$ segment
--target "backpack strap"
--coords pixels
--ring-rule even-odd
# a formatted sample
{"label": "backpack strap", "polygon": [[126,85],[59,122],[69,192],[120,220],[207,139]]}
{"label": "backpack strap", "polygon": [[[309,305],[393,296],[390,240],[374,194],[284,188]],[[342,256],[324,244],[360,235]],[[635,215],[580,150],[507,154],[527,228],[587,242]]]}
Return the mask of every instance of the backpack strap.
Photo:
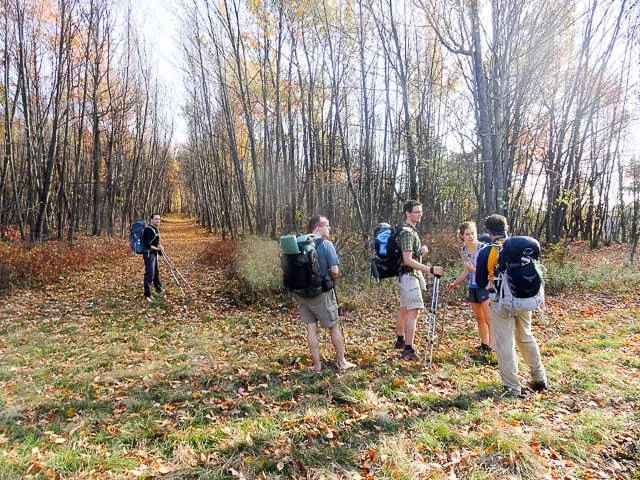
{"label": "backpack strap", "polygon": [[157,238],[160,236],[158,232],[153,228],[149,225],[144,224],[146,225],[145,226],[143,230],[142,236],[144,236],[144,230],[149,229],[150,229],[153,231],[154,235],[150,242],[149,243],[150,246],[155,240]]}

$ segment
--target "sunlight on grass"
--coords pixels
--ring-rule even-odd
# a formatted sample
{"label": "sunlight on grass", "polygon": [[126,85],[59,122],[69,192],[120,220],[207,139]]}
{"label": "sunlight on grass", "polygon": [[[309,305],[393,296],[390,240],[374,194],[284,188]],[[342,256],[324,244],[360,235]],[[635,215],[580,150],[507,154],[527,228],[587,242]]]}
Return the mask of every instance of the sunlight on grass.
{"label": "sunlight on grass", "polygon": [[606,438],[613,433],[620,431],[624,428],[624,417],[614,415],[607,411],[603,410],[583,410],[574,421],[574,425],[573,438],[577,441],[591,445],[600,444]]}
{"label": "sunlight on grass", "polygon": [[512,473],[517,474],[523,478],[542,478],[546,470],[544,463],[535,453],[529,445],[529,440],[523,436],[517,433],[504,428],[493,429],[482,441],[485,448],[489,451],[496,452],[500,457],[502,462]]}
{"label": "sunlight on grass", "polygon": [[[434,350],[434,366],[399,361],[393,347],[393,320],[397,305],[394,281],[378,287],[339,285],[348,295],[348,314],[344,321],[348,356],[360,367],[343,373],[336,370],[333,349],[326,332],[321,332],[323,371],[319,376],[306,371],[310,358],[303,328],[294,312],[276,296],[262,299],[269,308],[238,309],[229,296],[214,296],[196,307],[173,303],[170,296],[152,307],[124,302],[122,307],[109,296],[102,303],[93,301],[83,316],[51,314],[58,320],[42,322],[35,317],[1,326],[0,391],[0,479],[23,479],[34,460],[34,447],[59,478],[130,478],[207,479],[268,478],[274,480],[297,478],[324,479],[447,479],[525,479],[549,476],[585,478],[590,470],[609,467],[607,462],[615,456],[621,438],[631,437],[640,423],[635,407],[640,393],[637,309],[620,306],[609,315],[576,302],[540,329],[540,344],[550,381],[550,392],[524,400],[499,398],[500,380],[496,366],[484,364],[471,356],[478,337],[472,315],[464,301],[450,303],[446,311],[447,333]],[[525,363],[520,364],[523,384],[531,379]],[[422,323],[416,348],[424,354]],[[619,470],[620,478],[630,478],[631,470]]]}
{"label": "sunlight on grass", "polygon": [[447,477],[441,469],[436,469],[426,461],[419,452],[418,445],[415,440],[402,435],[382,438],[378,449],[378,453],[380,466],[375,471],[375,478],[385,479],[412,480],[419,478],[432,479],[443,479]]}

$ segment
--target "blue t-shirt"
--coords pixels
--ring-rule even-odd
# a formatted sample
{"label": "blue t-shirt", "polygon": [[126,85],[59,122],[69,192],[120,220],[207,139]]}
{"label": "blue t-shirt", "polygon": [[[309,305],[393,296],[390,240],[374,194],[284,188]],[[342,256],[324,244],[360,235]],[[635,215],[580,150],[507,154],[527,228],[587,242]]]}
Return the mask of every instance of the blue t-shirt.
{"label": "blue t-shirt", "polygon": [[329,272],[329,269],[334,266],[338,266],[340,263],[333,243],[329,240],[325,239],[316,243],[316,249],[318,256],[318,262],[320,270],[320,273],[325,281],[331,280],[332,278]]}

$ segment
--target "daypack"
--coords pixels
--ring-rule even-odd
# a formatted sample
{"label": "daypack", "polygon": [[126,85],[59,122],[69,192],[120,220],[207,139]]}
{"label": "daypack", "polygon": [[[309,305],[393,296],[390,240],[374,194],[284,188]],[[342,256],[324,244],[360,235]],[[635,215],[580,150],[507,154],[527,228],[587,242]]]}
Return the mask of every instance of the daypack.
{"label": "daypack", "polygon": [[404,267],[402,259],[402,253],[398,242],[400,233],[403,229],[403,225],[398,225],[394,227],[387,223],[381,223],[375,226],[373,233],[374,241],[374,254],[371,261],[371,273],[374,278],[381,279],[398,276],[402,272]]}
{"label": "daypack", "polygon": [[144,246],[142,242],[142,237],[146,224],[144,221],[137,221],[132,224],[130,231],[129,240],[130,246],[133,252],[137,254],[142,254],[145,250]]}
{"label": "daypack", "polygon": [[514,312],[525,312],[540,310],[544,307],[544,283],[542,267],[539,262],[540,250],[539,242],[532,237],[524,236],[509,237],[502,245],[499,250],[496,282],[499,286],[498,302],[506,308]]}
{"label": "daypack", "polygon": [[320,271],[318,260],[317,247],[323,240],[322,238],[312,234],[298,236],[290,235],[281,236],[280,243],[282,251],[281,260],[281,264],[283,272],[283,285],[292,292],[300,296],[309,298],[317,296],[321,294],[323,290],[323,281]]}

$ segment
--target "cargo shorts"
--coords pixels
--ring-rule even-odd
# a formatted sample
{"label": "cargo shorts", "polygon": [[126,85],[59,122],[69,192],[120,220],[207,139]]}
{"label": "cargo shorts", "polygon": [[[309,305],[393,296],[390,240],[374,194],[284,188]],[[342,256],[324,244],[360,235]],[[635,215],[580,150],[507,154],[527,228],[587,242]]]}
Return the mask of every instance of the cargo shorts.
{"label": "cargo shorts", "polygon": [[399,279],[400,308],[406,308],[407,310],[420,309],[424,309],[424,303],[422,294],[423,286],[426,286],[423,277],[422,281],[417,277],[411,274],[402,274]]}
{"label": "cargo shorts", "polygon": [[298,304],[298,308],[301,315],[301,321],[305,324],[319,323],[323,328],[330,329],[339,321],[337,299],[333,288],[315,297],[308,298],[297,296]]}

